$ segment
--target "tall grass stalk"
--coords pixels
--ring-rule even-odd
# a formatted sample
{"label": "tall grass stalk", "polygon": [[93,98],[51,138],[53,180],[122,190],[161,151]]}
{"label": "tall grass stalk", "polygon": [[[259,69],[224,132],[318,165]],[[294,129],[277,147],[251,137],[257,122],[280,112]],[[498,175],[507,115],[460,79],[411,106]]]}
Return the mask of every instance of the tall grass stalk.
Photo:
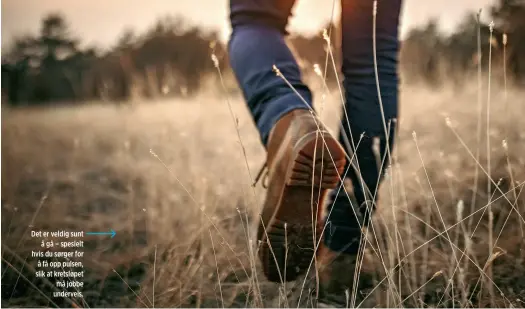
{"label": "tall grass stalk", "polygon": [[[490,197],[492,189],[491,188],[491,171],[492,173],[491,164],[491,154],[490,131],[490,120],[491,98],[491,85],[492,63],[492,46],[494,22],[492,21],[489,26],[490,33],[489,40],[489,52],[488,75],[487,105],[486,117],[486,142],[487,168],[489,181],[487,183],[487,195],[489,196],[488,205],[489,203],[488,214],[489,218],[488,227],[489,227],[488,232],[488,246],[489,250],[488,254],[489,258],[493,254],[492,249],[494,245],[493,237],[493,233],[494,223],[493,221],[494,217],[491,204],[491,199]],[[494,295],[494,291],[493,287],[489,283],[488,287],[491,301],[491,305],[493,308],[495,303]],[[493,278],[492,265],[489,265],[487,271],[488,277]]]}

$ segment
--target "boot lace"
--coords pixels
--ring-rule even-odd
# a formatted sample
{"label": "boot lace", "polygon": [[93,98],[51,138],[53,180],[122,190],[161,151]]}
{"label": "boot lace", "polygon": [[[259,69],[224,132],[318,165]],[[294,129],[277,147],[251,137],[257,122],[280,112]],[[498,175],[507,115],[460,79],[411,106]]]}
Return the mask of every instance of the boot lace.
{"label": "boot lace", "polygon": [[268,169],[267,160],[265,160],[265,161],[261,168],[260,168],[258,173],[252,185],[252,187],[255,187],[261,179],[262,177],[262,185],[265,190],[268,186]]}

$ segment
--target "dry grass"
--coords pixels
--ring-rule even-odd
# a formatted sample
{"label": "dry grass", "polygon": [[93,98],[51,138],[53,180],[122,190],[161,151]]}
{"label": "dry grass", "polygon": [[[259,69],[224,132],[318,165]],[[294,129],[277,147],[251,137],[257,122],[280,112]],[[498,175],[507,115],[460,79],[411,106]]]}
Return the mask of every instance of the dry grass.
{"label": "dry grass", "polygon": [[[252,179],[265,156],[251,119],[240,97],[231,99],[235,122],[225,99],[214,92],[191,100],[150,103],[128,108],[97,105],[43,109],[3,110],[2,118],[2,306],[53,306],[43,295],[53,290],[49,283],[35,278],[31,270],[35,263],[30,254],[35,242],[29,237],[31,229],[108,230],[112,228],[118,233],[114,239],[99,237],[86,238],[86,284],[83,301],[52,299],[58,306],[70,306],[72,301],[81,306],[100,307],[147,307],[296,306],[302,282],[283,285],[269,283],[262,276],[256,255],[256,244],[251,240],[264,190],[251,187]],[[364,270],[375,274],[378,286],[362,306],[521,307],[525,299],[524,233],[525,198],[522,192],[525,176],[525,122],[521,119],[525,113],[524,94],[516,91],[509,92],[507,100],[497,84],[492,90],[490,121],[490,172],[493,182],[489,193],[485,133],[477,141],[477,88],[466,88],[460,93],[442,89],[439,93],[403,85],[399,139],[393,155],[394,159],[380,192],[381,198],[367,247]],[[322,116],[331,129],[336,130],[339,111],[339,95],[335,92],[322,101],[317,95],[318,108],[323,106]],[[301,296],[301,306],[311,305],[307,290]],[[489,232],[493,235],[494,247],[488,248]],[[488,216],[489,199],[493,215]]]}

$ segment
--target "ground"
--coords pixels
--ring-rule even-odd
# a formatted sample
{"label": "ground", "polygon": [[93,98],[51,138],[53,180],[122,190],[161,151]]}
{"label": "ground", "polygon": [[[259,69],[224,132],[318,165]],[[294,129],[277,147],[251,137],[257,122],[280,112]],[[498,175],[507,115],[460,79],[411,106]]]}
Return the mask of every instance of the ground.
{"label": "ground", "polygon": [[[226,97],[217,92],[185,100],[169,100],[128,106],[97,103],[67,107],[2,109],[2,306],[163,307],[278,307],[298,305],[311,306],[311,281],[309,276],[302,293],[303,280],[283,285],[267,282],[262,275],[252,236],[265,189],[250,186],[266,155],[242,99],[235,95]],[[489,100],[486,89],[480,94],[475,87],[433,89],[403,85],[399,138],[380,194],[381,198],[368,239],[364,271],[374,274],[377,287],[361,306],[521,307],[525,300],[524,232],[525,198],[521,193],[525,179],[525,150],[524,93],[494,85]],[[84,299],[47,298],[54,289],[53,283],[33,276],[36,260],[30,253],[38,244],[30,236],[30,230],[59,230],[74,231],[116,231],[116,237],[83,237],[86,244]],[[324,97],[317,94],[316,107],[330,128],[336,131],[340,97],[336,91]],[[487,129],[487,105],[490,111]]]}

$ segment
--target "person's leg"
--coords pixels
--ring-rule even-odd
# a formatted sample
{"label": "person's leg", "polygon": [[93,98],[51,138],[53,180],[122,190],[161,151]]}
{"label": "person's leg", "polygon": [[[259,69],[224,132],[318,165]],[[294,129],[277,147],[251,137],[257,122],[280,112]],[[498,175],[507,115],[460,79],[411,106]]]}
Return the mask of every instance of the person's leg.
{"label": "person's leg", "polygon": [[[311,92],[301,79],[300,68],[284,41],[285,29],[294,1],[290,0],[230,0],[233,33],[229,43],[229,53],[231,65],[260,134],[260,138],[266,147],[269,182],[262,210],[257,237],[260,243],[259,254],[265,274],[270,281],[293,281],[308,268],[315,253],[314,247],[316,242],[314,238],[319,204],[329,190],[336,187],[339,179],[337,175],[342,173],[346,162],[344,150],[335,138],[328,133],[310,111],[312,98]],[[273,71],[274,64],[287,82]]]}
{"label": "person's leg", "polygon": [[[295,0],[267,0],[263,1],[251,0],[230,0],[230,17],[232,28],[232,32],[228,46],[230,63],[259,132],[263,145],[267,144],[270,131],[278,120],[287,113],[296,109],[311,109],[312,95],[308,87],[302,82],[300,69],[291,51],[285,43],[286,28]],[[299,99],[296,93],[272,70],[273,64],[277,67],[290,83],[304,99],[306,103]]]}
{"label": "person's leg", "polygon": [[[383,109],[383,114],[381,111],[374,67],[373,36],[373,0],[342,0],[342,49],[343,59],[342,70],[344,77],[345,111],[343,111],[342,124],[343,129],[340,134],[340,141],[346,148],[350,147],[350,156],[355,152],[353,163],[360,171],[347,164],[348,174],[353,186],[354,201],[349,200],[343,187],[333,191],[332,198],[328,211],[330,216],[327,220],[328,225],[325,234],[325,244],[333,251],[354,254],[358,251],[361,234],[360,225],[368,223],[372,209],[366,205],[374,205],[377,198],[377,190],[381,180],[380,174],[388,164],[387,149],[387,137],[390,150],[393,146],[398,114],[398,75],[397,70],[399,46],[398,30],[402,0],[378,1],[376,21],[376,53],[378,76]],[[374,151],[374,139],[379,142],[376,147],[380,152]],[[381,160],[384,164],[381,169]]]}
{"label": "person's leg", "polygon": [[[352,289],[357,256],[362,235],[361,226],[367,226],[377,197],[377,192],[384,169],[388,164],[389,158],[384,155],[393,148],[398,112],[398,78],[397,69],[399,46],[398,29],[402,0],[378,1],[376,25],[376,50],[378,77],[381,95],[381,102],[379,99],[374,66],[373,30],[374,18],[374,0],[341,0],[342,10],[342,43],[345,101],[340,139],[351,157],[355,153],[352,164],[346,164],[347,177],[352,181],[353,190],[349,197],[343,188],[343,182],[331,194],[332,202],[328,204],[324,242],[319,251],[320,272],[323,289],[321,290],[320,303],[333,302],[344,304],[345,300],[345,290]],[[367,274],[361,274],[359,283],[369,284],[366,280]]]}

